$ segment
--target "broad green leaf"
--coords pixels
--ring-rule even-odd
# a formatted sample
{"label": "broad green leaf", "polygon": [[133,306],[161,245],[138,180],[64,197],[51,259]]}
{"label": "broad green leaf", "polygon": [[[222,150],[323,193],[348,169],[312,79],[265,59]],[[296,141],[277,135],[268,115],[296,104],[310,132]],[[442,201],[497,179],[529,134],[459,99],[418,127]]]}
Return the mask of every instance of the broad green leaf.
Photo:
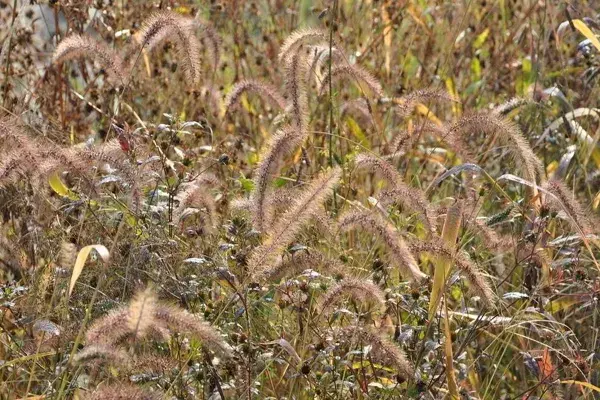
{"label": "broad green leaf", "polygon": [[101,245],[90,245],[81,249],[77,256],[72,275],[69,287],[68,296],[70,297],[75,284],[79,277],[82,271],[86,261],[91,251],[95,250],[101,258],[105,264],[108,263],[110,255],[108,250],[105,246]]}

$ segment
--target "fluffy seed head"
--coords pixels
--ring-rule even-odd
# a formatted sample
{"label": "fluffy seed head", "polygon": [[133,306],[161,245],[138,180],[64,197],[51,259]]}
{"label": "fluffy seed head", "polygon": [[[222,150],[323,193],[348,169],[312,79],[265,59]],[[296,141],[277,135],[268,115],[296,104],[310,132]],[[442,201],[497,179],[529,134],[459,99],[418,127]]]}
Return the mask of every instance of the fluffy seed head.
{"label": "fluffy seed head", "polygon": [[343,232],[353,228],[359,228],[378,236],[386,245],[390,252],[390,259],[399,270],[404,277],[410,280],[422,281],[426,276],[419,268],[415,259],[402,238],[395,228],[389,223],[376,214],[364,211],[360,212],[355,211],[345,215],[339,220],[338,225]]}

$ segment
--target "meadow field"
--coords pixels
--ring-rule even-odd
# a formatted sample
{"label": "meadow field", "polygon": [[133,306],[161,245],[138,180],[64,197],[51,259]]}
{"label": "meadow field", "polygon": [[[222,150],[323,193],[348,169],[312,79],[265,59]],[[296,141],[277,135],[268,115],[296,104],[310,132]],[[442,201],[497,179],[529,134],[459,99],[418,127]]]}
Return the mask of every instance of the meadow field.
{"label": "meadow field", "polygon": [[480,399],[484,400],[600,399],[600,88],[600,2],[589,0],[189,0],[0,0],[0,399],[282,399]]}

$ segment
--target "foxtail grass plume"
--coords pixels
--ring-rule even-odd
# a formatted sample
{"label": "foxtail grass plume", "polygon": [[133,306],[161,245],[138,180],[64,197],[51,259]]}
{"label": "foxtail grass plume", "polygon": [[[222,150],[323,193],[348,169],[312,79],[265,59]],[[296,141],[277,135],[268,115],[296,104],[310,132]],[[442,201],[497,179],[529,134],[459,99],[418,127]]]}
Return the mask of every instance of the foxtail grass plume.
{"label": "foxtail grass plume", "polygon": [[296,53],[299,47],[306,43],[313,42],[320,42],[327,43],[329,40],[329,36],[328,32],[318,29],[310,28],[308,29],[303,29],[292,32],[286,39],[280,49],[278,57],[280,61],[286,61],[292,54]]}
{"label": "foxtail grass plume", "polygon": [[232,107],[236,104],[244,93],[256,93],[265,101],[272,105],[277,107],[281,110],[286,109],[286,101],[276,88],[270,84],[259,80],[246,79],[236,83],[228,94],[225,101],[225,106],[226,112],[229,112]]}
{"label": "foxtail grass plume", "polygon": [[406,356],[403,350],[386,337],[371,327],[355,325],[338,329],[334,331],[334,338],[341,343],[354,347],[358,346],[362,347],[371,346],[371,350],[369,354],[375,362],[386,366],[395,368],[398,374],[406,380],[414,379],[414,368]]}
{"label": "foxtail grass plume", "polygon": [[74,359],[75,362],[85,364],[92,363],[96,364],[101,363],[106,363],[114,365],[125,366],[129,365],[132,361],[129,355],[124,350],[114,346],[105,344],[94,344],[86,346],[83,350],[78,352]]}
{"label": "foxtail grass plume", "polygon": [[92,324],[86,333],[86,344],[93,345],[116,346],[128,337],[139,341],[148,337],[167,339],[169,332],[178,332],[201,340],[206,347],[218,352],[224,356],[230,356],[231,352],[230,346],[225,343],[217,331],[197,316],[193,315],[178,307],[160,304],[151,291],[148,289],[137,294],[128,307],[123,307],[112,311]]}
{"label": "foxtail grass plume", "polygon": [[263,272],[270,269],[276,262],[277,258],[285,248],[294,238],[303,226],[314,214],[323,203],[332,193],[333,188],[337,185],[341,175],[341,169],[337,167],[322,174],[311,181],[303,192],[290,206],[289,210],[280,216],[269,231],[267,236],[261,245],[253,250],[248,260],[248,268],[253,278],[255,278],[255,274]]}
{"label": "foxtail grass plume", "polygon": [[424,224],[426,229],[430,232],[435,232],[435,213],[433,207],[431,207],[423,192],[404,183],[401,176],[392,164],[385,160],[366,153],[361,153],[355,159],[356,165],[360,168],[368,169],[373,172],[376,172],[383,176],[389,184],[390,188],[381,194],[381,200],[384,205],[389,205],[395,203],[401,204],[417,214]]}
{"label": "foxtail grass plume", "polygon": [[217,225],[218,218],[217,213],[217,207],[214,198],[208,191],[206,186],[201,186],[195,182],[187,186],[186,189],[175,198],[179,200],[179,204],[173,213],[175,222],[182,223],[187,216],[190,215],[190,211],[199,212],[202,210],[206,218],[204,218],[205,224],[209,231]]}
{"label": "foxtail grass plume", "polygon": [[108,73],[111,80],[118,84],[124,83],[123,68],[123,63],[120,57],[114,50],[110,48],[104,43],[91,38],[90,37],[74,34],[65,38],[58,44],[53,55],[53,61],[55,64],[65,62],[77,58],[89,58],[98,62]]}
{"label": "foxtail grass plume", "polygon": [[381,289],[371,281],[353,277],[347,278],[336,284],[327,290],[319,300],[318,309],[322,312],[327,312],[340,303],[346,298],[352,299],[359,307],[370,303],[375,305],[376,308],[383,309],[385,302],[385,295]]}
{"label": "foxtail grass plume", "polygon": [[371,128],[375,126],[375,120],[374,120],[370,105],[365,98],[359,98],[361,99],[356,99],[345,102],[340,106],[340,116],[342,119],[347,116],[351,116],[354,120],[365,128]]}
{"label": "foxtail grass plume", "polygon": [[492,110],[499,115],[506,115],[512,111],[520,107],[525,105],[534,103],[532,100],[518,97],[513,97],[507,101],[497,106]]}
{"label": "foxtail grass plume", "polygon": [[354,81],[363,92],[367,89],[369,93],[371,93],[374,98],[378,99],[384,96],[384,92],[380,83],[372,74],[363,68],[357,65],[347,64],[337,65],[331,70],[331,74],[326,73],[321,83],[320,90],[321,94],[329,88],[330,80],[338,80],[344,77],[348,77],[352,81]]}
{"label": "foxtail grass plume", "polygon": [[438,257],[443,257],[454,262],[454,264],[466,277],[471,284],[472,290],[478,295],[486,306],[490,306],[494,304],[495,297],[493,291],[490,286],[481,270],[471,261],[466,253],[460,251],[455,254],[444,245],[440,239],[435,239],[428,241],[415,241],[409,245],[412,252],[419,253],[427,252]]}
{"label": "foxtail grass plume", "polygon": [[[457,122],[449,128],[449,140],[456,141],[464,149],[469,149],[470,136],[475,133],[482,133],[488,138],[493,138],[497,136],[500,143],[507,146],[517,166],[521,169],[524,178],[532,182],[536,182],[539,180],[544,180],[545,174],[543,166],[541,162],[534,152],[516,124],[508,119],[494,112],[478,113],[470,115],[464,116]],[[466,150],[471,153],[468,157],[472,157],[473,150]]]}
{"label": "foxtail grass plume", "polygon": [[460,101],[443,90],[435,89],[423,89],[421,90],[417,90],[397,99],[393,99],[393,103],[397,106],[393,109],[398,117],[404,118],[410,114],[418,103],[427,103],[433,101],[452,101],[456,102]]}
{"label": "foxtail grass plume", "polygon": [[273,211],[268,199],[272,190],[270,186],[275,175],[282,167],[284,157],[293,151],[302,142],[302,136],[296,127],[287,126],[273,135],[265,148],[259,156],[259,164],[256,170],[254,180],[255,188],[251,196],[254,228],[259,231],[263,231],[268,228],[267,221],[271,221],[270,215]]}
{"label": "foxtail grass plume", "polygon": [[556,197],[546,196],[547,202],[552,208],[558,211],[564,211],[570,217],[569,220],[574,230],[577,231],[581,230],[585,235],[598,233],[599,220],[590,213],[587,213],[584,208],[573,196],[563,182],[557,179],[551,179],[543,184],[542,187]]}
{"label": "foxtail grass plume", "polygon": [[219,35],[213,26],[209,23],[205,21],[200,20],[197,15],[195,19],[195,23],[200,29],[202,33],[202,40],[211,60],[211,65],[216,72],[221,58],[221,51],[222,43],[221,39]]}
{"label": "foxtail grass plume", "polygon": [[424,123],[419,123],[415,130],[411,133],[405,130],[400,130],[391,140],[386,153],[388,158],[395,158],[404,155],[405,151],[410,148],[422,137],[426,134],[432,134],[444,141],[446,141],[447,130],[435,124],[428,122],[422,122]]}
{"label": "foxtail grass plume", "polygon": [[272,266],[267,266],[263,269],[259,269],[254,272],[254,279],[257,281],[277,281],[285,277],[291,277],[297,275],[302,272],[309,269],[334,277],[342,277],[346,274],[344,265],[340,261],[328,257],[314,248],[306,251],[296,252],[289,256],[283,257]]}
{"label": "foxtail grass plume", "polygon": [[111,385],[103,385],[90,393],[83,396],[84,400],[159,400],[163,398],[163,394],[159,392],[146,390],[129,383],[116,383]]}
{"label": "foxtail grass plume", "polygon": [[286,93],[288,97],[288,103],[289,115],[293,125],[304,136],[306,133],[308,122],[308,98],[306,84],[307,61],[304,52],[302,52],[300,47],[290,55],[290,58],[286,65],[285,83]]}
{"label": "foxtail grass plume", "polygon": [[135,37],[142,48],[149,52],[165,41],[171,41],[177,50],[178,59],[182,66],[186,77],[192,84],[199,84],[201,72],[200,59],[200,43],[194,32],[194,20],[169,11],[163,11],[154,14],[144,21],[141,28]]}
{"label": "foxtail grass plume", "polygon": [[375,235],[381,239],[389,250],[389,258],[404,278],[418,282],[423,280],[427,275],[420,271],[417,262],[403,239],[395,228],[388,222],[378,215],[367,211],[353,211],[341,217],[338,223],[339,228],[343,231],[347,231],[351,229],[361,229]]}

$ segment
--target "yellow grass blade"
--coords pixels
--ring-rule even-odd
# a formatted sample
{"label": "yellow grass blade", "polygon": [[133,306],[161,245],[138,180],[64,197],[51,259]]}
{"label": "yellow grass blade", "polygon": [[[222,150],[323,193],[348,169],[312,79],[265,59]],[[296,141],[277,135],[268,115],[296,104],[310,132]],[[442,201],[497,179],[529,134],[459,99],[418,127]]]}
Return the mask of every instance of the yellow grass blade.
{"label": "yellow grass blade", "polygon": [[48,179],[50,185],[54,192],[55,192],[61,196],[66,197],[72,200],[77,200],[78,196],[69,189],[62,181],[58,173],[54,173],[54,174],[50,176],[49,181]]}
{"label": "yellow grass blade", "polygon": [[582,20],[578,19],[574,19],[573,21],[572,19],[573,24],[578,31],[591,41],[591,42],[598,51],[600,51],[600,42],[598,39]]}
{"label": "yellow grass blade", "polygon": [[391,61],[392,41],[392,37],[393,25],[388,12],[388,7],[390,4],[390,0],[382,3],[381,7],[381,11],[382,21],[384,24],[383,36],[385,61],[384,64],[386,75],[389,76],[391,71]]}
{"label": "yellow grass blade", "polygon": [[[450,77],[449,77],[445,79],[446,88],[449,94],[455,99],[460,99],[456,87],[454,80]],[[452,101],[452,107],[453,115],[457,118],[461,115],[462,111],[461,109],[460,102],[456,101]]]}
{"label": "yellow grass blade", "polygon": [[565,384],[576,384],[587,388],[597,392],[600,392],[600,388],[594,385],[587,382],[572,380],[561,380],[560,383]]}
{"label": "yellow grass blade", "polygon": [[109,259],[109,251],[105,246],[101,245],[90,245],[81,249],[78,255],[74,266],[69,288],[68,295],[70,297],[75,284],[80,275],[82,271],[86,261],[91,251],[95,250],[102,259],[104,263],[108,263]]}
{"label": "yellow grass blade", "polygon": [[[446,279],[452,266],[451,260],[439,258],[436,263],[433,283],[429,306],[429,318],[432,318],[436,311],[442,295]],[[449,209],[444,224],[442,232],[442,238],[447,245],[452,249],[454,248],[460,227],[462,214],[462,208],[461,204],[457,202]]]}
{"label": "yellow grass blade", "polygon": [[445,342],[445,346],[446,372],[449,393],[448,398],[455,400],[460,398],[453,365],[453,354],[451,334],[449,326],[449,321],[447,305],[446,303],[445,307],[444,326]]}
{"label": "yellow grass blade", "polygon": [[433,123],[440,127],[444,124],[442,122],[428,107],[421,103],[418,103],[415,108],[416,108],[417,113],[421,114],[427,118]]}

